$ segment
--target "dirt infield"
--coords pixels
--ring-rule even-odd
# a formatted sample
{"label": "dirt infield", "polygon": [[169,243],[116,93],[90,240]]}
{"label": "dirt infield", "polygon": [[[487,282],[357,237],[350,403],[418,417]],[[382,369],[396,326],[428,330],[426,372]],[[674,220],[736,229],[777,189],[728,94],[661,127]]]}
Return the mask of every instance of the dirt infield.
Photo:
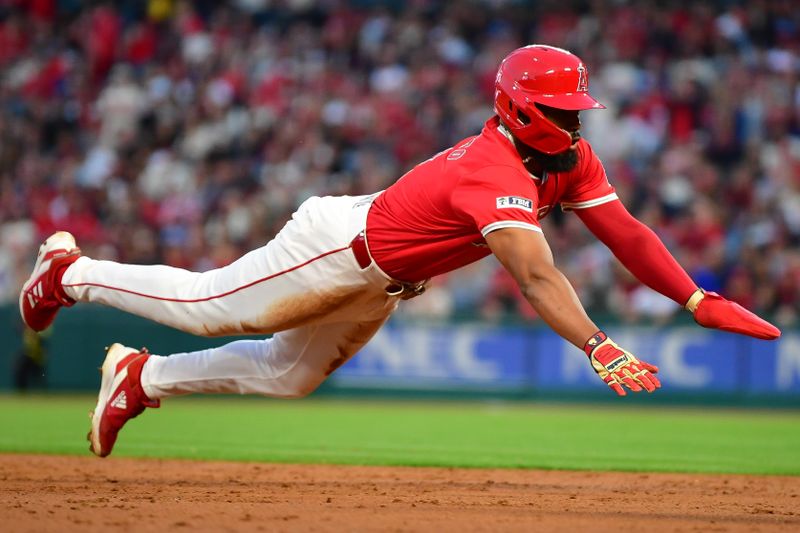
{"label": "dirt infield", "polygon": [[0,455],[0,530],[20,532],[65,531],[393,531],[601,531],[624,530],[661,531],[800,531],[800,477],[776,477],[465,469],[357,467],[314,465],[292,465],[16,455]]}

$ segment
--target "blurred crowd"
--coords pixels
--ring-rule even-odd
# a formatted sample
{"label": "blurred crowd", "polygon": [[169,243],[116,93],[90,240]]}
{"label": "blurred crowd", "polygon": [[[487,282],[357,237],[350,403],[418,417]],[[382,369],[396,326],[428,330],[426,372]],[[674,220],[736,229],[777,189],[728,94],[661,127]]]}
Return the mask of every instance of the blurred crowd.
{"label": "blurred crowd", "polygon": [[[512,49],[533,42],[562,46],[580,55],[589,67],[591,92],[609,109],[582,113],[584,134],[604,161],[610,180],[629,209],[656,231],[696,281],[786,325],[797,324],[800,301],[800,12],[794,0],[696,1],[687,0],[477,1],[237,0],[233,1],[127,0],[112,2],[69,0],[0,0],[0,302],[15,302],[41,239],[56,229],[69,229],[90,257],[136,263],[162,263],[200,271],[222,266],[271,239],[302,200],[312,195],[370,193],[385,188],[415,164],[477,131],[491,114],[493,80],[499,61]],[[570,213],[553,213],[546,219],[545,232],[557,260],[591,313],[611,313],[626,321],[668,322],[679,307],[636,282]],[[429,296],[403,303],[403,314],[432,317],[477,316],[497,320],[537,320],[503,269],[491,258],[435,281]]]}

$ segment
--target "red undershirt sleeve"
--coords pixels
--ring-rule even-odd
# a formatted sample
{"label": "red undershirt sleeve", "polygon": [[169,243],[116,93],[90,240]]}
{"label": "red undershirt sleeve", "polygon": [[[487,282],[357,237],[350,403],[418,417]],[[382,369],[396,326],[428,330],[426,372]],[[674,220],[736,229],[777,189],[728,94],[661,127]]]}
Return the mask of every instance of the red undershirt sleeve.
{"label": "red undershirt sleeve", "polygon": [[645,285],[666,296],[683,306],[697,288],[695,284],[653,231],[630,214],[620,201],[616,200],[595,207],[574,210],[581,220],[598,239],[605,244],[626,268]]}

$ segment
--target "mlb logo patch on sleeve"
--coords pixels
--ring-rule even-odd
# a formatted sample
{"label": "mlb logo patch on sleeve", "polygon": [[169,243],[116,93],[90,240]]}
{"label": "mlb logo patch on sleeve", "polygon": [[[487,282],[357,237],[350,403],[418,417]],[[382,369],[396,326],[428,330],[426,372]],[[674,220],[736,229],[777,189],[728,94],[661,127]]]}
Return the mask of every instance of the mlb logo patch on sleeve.
{"label": "mlb logo patch on sleeve", "polygon": [[532,212],[533,201],[527,198],[515,196],[496,197],[496,205],[497,209],[504,209],[515,208],[524,210],[528,212]]}

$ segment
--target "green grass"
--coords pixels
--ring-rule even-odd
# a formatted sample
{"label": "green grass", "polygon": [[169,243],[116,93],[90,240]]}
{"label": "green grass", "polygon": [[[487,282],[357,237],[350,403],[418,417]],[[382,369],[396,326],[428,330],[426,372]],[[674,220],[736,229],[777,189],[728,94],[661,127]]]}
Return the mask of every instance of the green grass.
{"label": "green grass", "polygon": [[[688,409],[570,406],[523,404],[347,401],[322,399],[291,401],[244,398],[193,398],[169,399],[160,410],[151,410],[125,427],[114,452],[115,456],[187,458],[277,462],[643,471],[712,472],[800,475],[800,416],[799,412],[737,411]],[[0,396],[0,452],[64,454],[89,454],[84,436],[89,426],[87,413],[94,403],[93,397],[61,395],[55,396]]]}

